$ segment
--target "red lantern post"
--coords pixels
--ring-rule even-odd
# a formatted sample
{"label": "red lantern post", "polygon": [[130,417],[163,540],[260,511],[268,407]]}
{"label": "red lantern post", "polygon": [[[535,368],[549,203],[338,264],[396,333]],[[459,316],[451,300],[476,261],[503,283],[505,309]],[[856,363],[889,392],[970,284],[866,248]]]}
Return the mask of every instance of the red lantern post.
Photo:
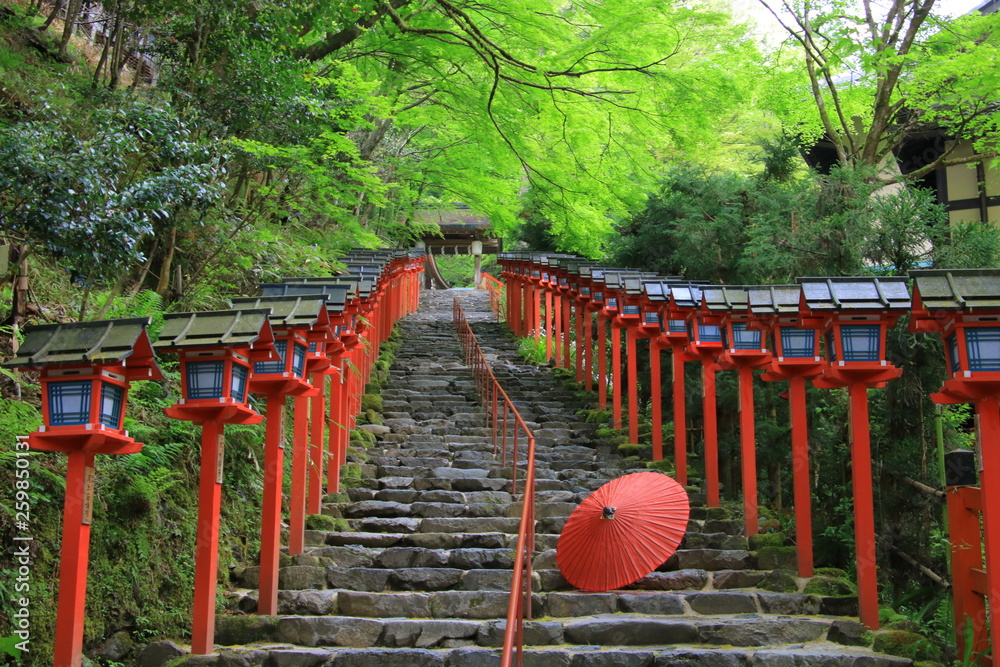
{"label": "red lantern post", "polygon": [[15,358],[3,364],[9,368],[41,370],[43,426],[37,431],[21,438],[19,446],[34,450],[65,452],[68,456],[60,562],[58,602],[55,636],[54,665],[58,667],[77,667],[81,664],[94,484],[94,462],[96,454],[125,454],[139,452],[143,445],[133,440],[123,428],[127,394],[131,380],[162,379],[146,330],[150,320],[144,318],[34,326],[25,328],[25,338]]}
{"label": "red lantern post", "polygon": [[[914,331],[941,334],[946,354],[947,375],[940,391],[930,396],[935,403],[974,403],[976,418],[977,451],[961,457],[962,465],[954,466],[968,471],[949,481],[948,498],[952,550],[962,552],[952,563],[956,638],[960,647],[964,647],[966,629],[971,631],[974,655],[983,656],[986,649],[985,629],[987,624],[980,597],[984,593],[989,611],[989,636],[995,665],[1000,645],[1000,509],[1000,452],[997,447],[1000,437],[1000,271],[993,269],[969,269],[965,270],[920,270],[909,273],[914,280],[913,313],[909,328]],[[982,513],[982,534],[985,547],[985,586],[976,587],[969,576],[981,566],[977,509]],[[978,495],[974,490],[976,457],[978,461],[980,489]]]}
{"label": "red lantern post", "polygon": [[653,280],[656,275],[647,273],[618,273],[615,278],[617,293],[620,299],[620,308],[615,322],[626,330],[626,357],[628,393],[629,429],[629,441],[636,444],[639,440],[638,423],[638,339],[649,337],[650,333],[643,325],[641,306],[644,280]]}
{"label": "red lantern post", "polygon": [[740,454],[744,512],[745,534],[749,536],[759,533],[755,423],[753,393],[753,371],[767,365],[771,359],[771,353],[767,346],[767,338],[765,334],[748,326],[749,317],[747,287],[735,286],[706,286],[703,290],[703,306],[709,312],[720,313],[724,347],[718,361],[726,367],[736,369],[738,374],[740,401]]}
{"label": "red lantern post", "polygon": [[686,350],[690,355],[701,360],[702,366],[703,391],[704,464],[705,476],[706,502],[709,507],[718,507],[720,503],[718,442],[715,373],[719,369],[718,359],[723,347],[719,316],[701,310],[702,299],[701,286],[679,285],[671,287],[670,307],[672,311],[685,315],[688,343]]}
{"label": "red lantern post", "polygon": [[213,651],[218,555],[219,518],[223,473],[223,441],[225,424],[257,424],[264,418],[247,404],[250,364],[259,361],[274,361],[278,356],[274,346],[274,337],[268,321],[269,309],[167,314],[160,339],[154,346],[159,352],[180,354],[183,399],[164,410],[168,417],[202,424],[201,461],[199,488],[198,530],[195,551],[195,584],[192,620],[192,653],[199,656]]}
{"label": "red lantern post", "polygon": [[822,388],[846,387],[849,393],[851,424],[851,454],[860,619],[868,629],[878,629],[878,598],[868,396],[868,387],[878,387],[900,375],[901,371],[886,360],[886,330],[911,307],[905,278],[838,277],[834,278],[797,278],[802,290],[800,309],[804,315],[822,318],[828,364],[813,384]]}
{"label": "red lantern post", "polygon": [[[278,575],[284,458],[284,417],[286,396],[295,397],[295,424],[293,446],[293,469],[297,458],[301,467],[308,444],[308,408],[306,397],[319,394],[308,381],[309,347],[327,343],[330,336],[328,315],[323,294],[309,296],[232,298],[232,306],[239,308],[270,308],[269,320],[275,335],[275,346],[281,357],[280,361],[255,363],[249,378],[249,391],[266,397],[266,419],[259,577],[258,614],[272,615],[277,613]],[[313,354],[313,368],[319,361],[319,355]],[[322,420],[315,425],[322,432]]]}
{"label": "red lantern post", "polygon": [[772,335],[774,354],[767,371],[761,376],[764,381],[788,380],[789,384],[788,396],[790,412],[793,489],[796,526],[797,564],[799,577],[813,577],[810,465],[809,461],[806,392],[805,382],[820,375],[826,364],[819,351],[821,320],[801,316],[799,308],[801,297],[801,286],[795,285],[754,286],[747,289],[752,327],[757,327]]}

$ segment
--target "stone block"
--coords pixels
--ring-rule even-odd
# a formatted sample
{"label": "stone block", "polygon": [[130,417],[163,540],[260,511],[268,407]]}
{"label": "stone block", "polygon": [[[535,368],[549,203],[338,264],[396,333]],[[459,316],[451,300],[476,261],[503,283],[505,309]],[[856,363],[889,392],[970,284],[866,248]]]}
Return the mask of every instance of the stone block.
{"label": "stone block", "polygon": [[432,616],[436,618],[495,619],[506,617],[509,596],[509,592],[477,591],[440,591],[432,594],[431,606]]}
{"label": "stone block", "polygon": [[398,569],[416,567],[445,567],[448,562],[449,552],[440,550],[409,547],[393,547],[384,550],[374,561],[376,565],[389,569]]}
{"label": "stone block", "polygon": [[278,587],[283,590],[296,590],[326,588],[326,568],[309,566],[290,566],[280,568],[278,574]]}
{"label": "stone block", "polygon": [[375,644],[382,632],[383,623],[376,620],[338,616],[314,617],[291,616],[279,619],[277,625],[276,640],[304,646],[338,646],[367,647]]}
{"label": "stone block", "polygon": [[683,644],[699,641],[699,634],[694,624],[686,620],[659,618],[644,618],[625,615],[621,616],[604,616],[580,619],[568,622],[565,627],[565,636],[570,643],[606,646],[628,646]]}
{"label": "stone block", "polygon": [[438,567],[428,568],[409,568],[392,570],[389,579],[390,584],[393,588],[406,591],[433,591],[446,590],[457,586],[462,579],[463,571],[459,569]]}
{"label": "stone block", "polygon": [[431,612],[431,594],[419,592],[391,593],[374,593],[354,591],[342,591],[338,598],[340,613],[351,616],[378,618],[404,617],[415,618],[428,618],[434,616]]}
{"label": "stone block", "polygon": [[446,663],[444,654],[421,649],[372,649],[361,651],[342,651],[328,664],[332,667],[444,667]]}
{"label": "stone block", "polygon": [[818,597],[814,596],[796,593],[782,593],[758,592],[757,596],[762,612],[769,614],[792,615],[814,615],[819,614],[820,602]]}
{"label": "stone block", "polygon": [[685,613],[682,597],[678,595],[655,592],[645,592],[632,594],[624,593],[618,594],[618,608],[621,612],[654,615],[680,615]]}
{"label": "stone block", "polygon": [[554,617],[576,617],[615,613],[618,609],[617,596],[613,593],[567,592],[563,593],[554,592],[546,594],[545,601],[546,615]]}
{"label": "stone block", "polygon": [[436,648],[448,640],[474,639],[477,635],[481,624],[475,621],[425,619],[417,620],[386,620],[385,627],[381,640],[385,646],[396,647]]}
{"label": "stone block", "polygon": [[639,590],[702,590],[708,583],[708,574],[705,570],[693,569],[684,569],[670,572],[653,572],[624,588]]}
{"label": "stone block", "polygon": [[390,570],[375,568],[342,568],[330,567],[326,569],[327,581],[330,586],[337,589],[376,592],[383,591],[388,585]]}
{"label": "stone block", "polygon": [[595,652],[579,653],[573,656],[571,667],[652,667],[655,658],[653,652],[639,651],[625,651],[603,650]]}
{"label": "stone block", "polygon": [[368,500],[353,503],[342,509],[342,513],[345,518],[352,519],[383,518],[406,517],[411,515],[411,510],[409,505],[397,502],[391,502],[375,500]]}
{"label": "stone block", "polygon": [[757,613],[758,609],[755,596],[751,593],[732,591],[723,591],[719,592],[704,592],[687,594],[685,598],[692,610],[699,614],[712,615]]}
{"label": "stone block", "polygon": [[293,591],[278,591],[278,613],[285,615],[329,615],[337,613],[337,590],[295,590]]}
{"label": "stone block", "polygon": [[480,569],[512,569],[514,562],[514,551],[507,549],[476,549],[460,548],[451,551],[448,558],[449,566],[465,570]]}

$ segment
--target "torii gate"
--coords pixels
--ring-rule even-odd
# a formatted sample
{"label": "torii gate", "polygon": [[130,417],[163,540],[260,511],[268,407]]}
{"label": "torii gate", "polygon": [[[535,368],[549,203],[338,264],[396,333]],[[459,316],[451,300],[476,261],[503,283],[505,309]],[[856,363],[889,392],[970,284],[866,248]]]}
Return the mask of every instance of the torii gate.
{"label": "torii gate", "polygon": [[478,285],[481,279],[481,259],[483,254],[496,254],[502,251],[502,239],[496,237],[490,221],[488,217],[474,214],[467,205],[456,203],[435,208],[427,207],[418,207],[414,215],[415,221],[427,224],[436,224],[440,229],[440,234],[426,233],[416,247],[426,249],[428,259],[425,274],[425,288],[430,289],[447,289],[449,286],[441,275],[434,260],[434,255],[473,255],[475,259],[475,271],[474,284]]}

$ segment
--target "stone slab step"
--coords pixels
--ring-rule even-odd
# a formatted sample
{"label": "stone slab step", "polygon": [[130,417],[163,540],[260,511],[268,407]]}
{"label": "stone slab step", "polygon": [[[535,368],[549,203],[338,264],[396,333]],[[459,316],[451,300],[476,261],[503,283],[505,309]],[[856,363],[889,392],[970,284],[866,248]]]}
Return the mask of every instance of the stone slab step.
{"label": "stone slab step", "polygon": [[[256,617],[218,616],[216,626],[216,642],[222,645],[253,642],[279,642],[308,647],[368,647],[446,646],[456,640],[467,646],[496,647],[502,645],[504,620],[474,615],[457,618],[430,615],[433,605],[441,612],[499,595],[495,593],[454,592],[434,594],[408,608],[401,608],[402,617],[372,618],[344,611],[357,606],[355,593],[341,591],[341,615]],[[844,647],[826,640],[832,628],[843,629],[845,621],[827,617],[797,618],[763,615],[748,615],[737,618],[701,617],[650,617],[632,614],[613,614],[566,620],[556,619],[525,623],[525,646],[552,646],[622,648],[646,647],[650,650],[676,649],[686,645],[693,647],[738,647],[790,651],[801,650],[814,641],[827,654],[838,651],[853,652],[861,649]],[[454,599],[450,604],[439,599],[431,604],[430,599],[446,595]],[[406,611],[424,612],[416,618]],[[834,636],[847,636],[846,632],[834,632]]]}
{"label": "stone slab step", "polygon": [[[903,667],[913,664],[911,660],[873,653],[865,649],[845,647],[827,642],[814,642],[804,646],[753,649],[693,646],[680,648],[664,647],[619,648],[610,650],[600,646],[584,646],[568,648],[526,648],[523,658],[524,667],[671,667],[701,665],[712,667]],[[500,651],[495,648],[464,646],[452,648],[398,648],[340,649],[292,647],[285,645],[259,645],[252,648],[241,648],[207,656],[190,656],[176,664],[192,667],[220,667],[242,661],[286,667],[433,667],[499,667]],[[427,633],[420,632],[414,643],[429,642],[442,628],[429,628]],[[440,643],[464,643],[469,640],[439,639]]]}

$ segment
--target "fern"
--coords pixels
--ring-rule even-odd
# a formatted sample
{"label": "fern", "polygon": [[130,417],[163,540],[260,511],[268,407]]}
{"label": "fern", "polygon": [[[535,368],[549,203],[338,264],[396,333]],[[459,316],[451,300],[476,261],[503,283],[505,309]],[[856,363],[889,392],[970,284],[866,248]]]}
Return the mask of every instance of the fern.
{"label": "fern", "polygon": [[135,476],[147,474],[158,469],[166,469],[177,468],[176,464],[186,452],[190,445],[184,443],[172,442],[163,444],[154,445],[146,444],[140,452],[129,456],[119,457],[117,468],[124,474]]}

